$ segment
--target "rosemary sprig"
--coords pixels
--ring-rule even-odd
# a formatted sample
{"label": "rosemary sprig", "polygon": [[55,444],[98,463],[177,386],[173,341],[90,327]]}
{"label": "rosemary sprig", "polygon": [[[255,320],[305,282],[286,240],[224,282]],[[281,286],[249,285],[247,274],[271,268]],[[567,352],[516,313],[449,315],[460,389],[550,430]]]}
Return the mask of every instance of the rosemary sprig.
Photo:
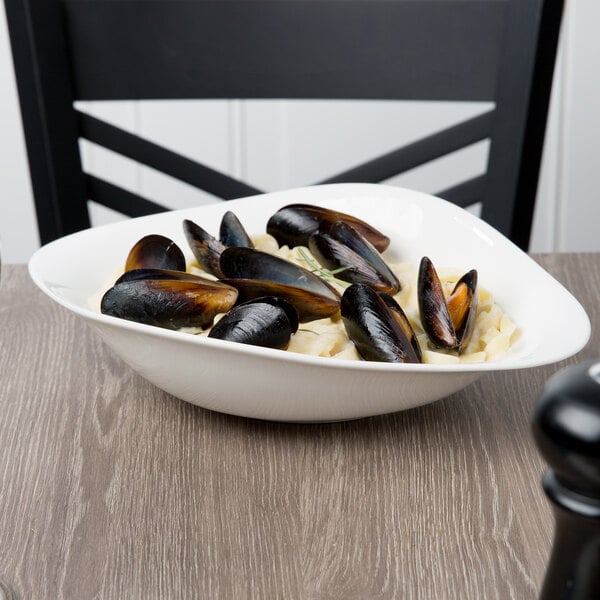
{"label": "rosemary sprig", "polygon": [[327,282],[334,283],[343,287],[347,287],[351,284],[335,277],[335,275],[352,268],[352,265],[345,266],[332,270],[328,270],[317,263],[306,253],[302,247],[298,247],[298,251],[304,261],[310,267],[311,271],[319,276]]}

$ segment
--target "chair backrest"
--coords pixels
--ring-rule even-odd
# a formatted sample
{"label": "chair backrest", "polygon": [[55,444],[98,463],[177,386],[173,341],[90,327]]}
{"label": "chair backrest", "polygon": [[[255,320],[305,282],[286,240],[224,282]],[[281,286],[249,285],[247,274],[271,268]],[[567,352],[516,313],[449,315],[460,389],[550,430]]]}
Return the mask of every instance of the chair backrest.
{"label": "chair backrest", "polygon": [[277,98],[494,101],[493,110],[327,179],[326,182],[378,182],[486,138],[491,140],[486,174],[440,192],[440,196],[464,206],[482,201],[482,217],[524,249],[528,247],[563,0],[5,0],[40,234],[42,243],[89,226],[88,198],[133,217],[161,210],[159,205],[82,171],[78,142],[81,137],[226,199],[258,193],[253,187],[74,109],[75,100]]}

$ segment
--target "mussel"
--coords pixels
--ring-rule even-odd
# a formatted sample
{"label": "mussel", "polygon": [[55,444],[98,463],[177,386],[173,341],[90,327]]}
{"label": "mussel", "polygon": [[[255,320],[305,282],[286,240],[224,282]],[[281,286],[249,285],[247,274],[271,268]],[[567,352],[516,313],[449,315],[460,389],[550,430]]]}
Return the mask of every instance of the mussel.
{"label": "mussel", "polygon": [[342,296],[340,307],[344,325],[349,338],[355,345],[358,352],[364,360],[372,361],[412,363],[421,362],[420,353],[415,350],[414,345],[416,339],[408,320],[405,316],[401,325],[399,318],[392,313],[395,311],[404,314],[399,305],[389,308],[385,299],[369,286],[358,284],[353,284],[347,288]]}
{"label": "mussel", "polygon": [[101,313],[129,320],[170,329],[178,329],[184,327],[198,327],[205,328],[211,325],[216,314],[227,312],[235,304],[238,293],[236,289],[221,283],[207,280],[198,281],[183,278],[179,280],[171,279],[134,279],[122,281],[116,284],[105,293],[101,301]]}
{"label": "mussel", "polygon": [[294,307],[281,298],[271,297],[265,297],[237,305],[228,312],[214,325],[209,333],[208,337],[258,346],[280,349],[284,349],[288,346],[291,336],[298,328],[298,316]]}
{"label": "mussel", "polygon": [[181,271],[185,271],[186,265],[184,254],[174,241],[164,236],[156,234],[150,234],[142,238],[131,248],[126,259],[125,267],[125,271],[142,268],[151,268],[168,269]]}
{"label": "mussel", "polygon": [[300,287],[339,299],[339,294],[333,287],[314,274],[300,266],[279,257],[258,250],[247,248],[228,248],[221,254],[220,266],[225,276],[231,278],[246,278],[270,281]]}
{"label": "mussel", "polygon": [[226,247],[221,241],[217,239],[191,220],[185,219],[183,222],[183,229],[190,248],[197,261],[206,272],[212,274],[218,278],[222,278],[223,274],[220,269],[220,256]]}
{"label": "mussel", "polygon": [[291,247],[300,245],[308,247],[308,240],[311,235],[317,233],[328,233],[334,222],[341,221],[349,224],[362,234],[378,251],[382,252],[389,246],[390,238],[369,224],[353,216],[337,211],[307,204],[292,204],[282,208],[270,217],[267,224],[267,232],[275,238],[280,245],[287,245]]}
{"label": "mussel", "polygon": [[241,298],[252,298],[265,295],[270,295],[284,298],[295,306],[302,322],[333,316],[339,309],[340,294],[333,287],[311,272],[297,265],[278,257],[251,248],[228,248],[221,254],[220,267],[225,276],[223,281],[239,289]]}
{"label": "mussel", "polygon": [[390,311],[391,314],[401,328],[414,351],[417,362],[422,362],[422,352],[416,335],[409,320],[404,311],[394,297],[384,292],[379,292],[378,295],[384,302]]}
{"label": "mussel", "polygon": [[367,285],[378,291],[386,292],[393,295],[400,291],[400,282],[374,246],[352,226],[342,221],[336,221],[330,228],[329,233],[316,233],[309,236],[308,247],[313,255],[321,265],[332,271],[336,271],[336,278],[352,283],[359,283]]}
{"label": "mussel", "polygon": [[421,259],[418,277],[417,292],[420,314],[423,327],[433,345],[439,348],[448,349],[458,349],[459,353],[463,352],[470,340],[472,334],[477,308],[478,295],[477,286],[477,271],[473,269],[462,276],[456,284],[450,296],[446,299],[437,272],[430,259],[426,256]]}
{"label": "mussel", "polygon": [[220,226],[219,235],[220,240],[226,247],[245,247],[254,248],[254,245],[249,235],[236,215],[231,211],[227,211],[223,216]]}
{"label": "mussel", "polygon": [[240,278],[234,279],[225,278],[219,281],[238,289],[238,302],[245,302],[265,296],[274,296],[285,300],[294,306],[299,316],[299,320],[303,323],[334,316],[339,310],[339,298],[321,294],[296,286],[261,280]]}
{"label": "mussel", "polygon": [[196,260],[205,271],[219,278],[224,277],[220,267],[220,254],[228,247],[242,247],[255,248],[252,240],[235,214],[228,210],[223,216],[221,221],[218,240],[204,229],[192,221],[187,219],[183,220],[183,227],[186,238]]}
{"label": "mussel", "polygon": [[463,352],[467,347],[471,339],[474,327],[477,311],[478,299],[479,295],[477,289],[477,271],[473,269],[463,275],[455,285],[453,291],[447,300],[448,307],[452,322],[459,340],[459,353]]}

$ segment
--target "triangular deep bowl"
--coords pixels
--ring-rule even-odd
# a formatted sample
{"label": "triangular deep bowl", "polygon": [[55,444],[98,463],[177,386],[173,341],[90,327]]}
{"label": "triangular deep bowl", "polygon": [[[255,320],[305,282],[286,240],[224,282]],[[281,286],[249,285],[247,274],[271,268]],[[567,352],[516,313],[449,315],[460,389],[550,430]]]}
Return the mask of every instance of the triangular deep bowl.
{"label": "triangular deep bowl", "polygon": [[[580,351],[590,337],[590,321],[581,305],[564,287],[521,250],[487,224],[465,210],[433,196],[396,187],[365,184],[340,184],[300,188],[133,219],[86,230],[60,239],[40,248],[29,261],[30,276],[40,289],[52,299],[85,320],[117,355],[150,382],[180,399],[215,411],[255,418],[286,421],[332,421],[359,418],[413,408],[447,396],[467,386],[487,372],[530,368],[560,361]],[[251,234],[264,232],[267,220],[278,208],[293,203],[309,203],[337,209],[367,221],[391,237],[390,252],[401,260],[417,264],[425,254],[436,264],[463,270],[477,268],[481,283],[519,327],[520,337],[504,356],[492,362],[465,364],[393,364],[323,358],[220,341],[101,315],[90,302],[111,285],[133,243],[146,234],[158,233],[172,238],[192,258],[181,225],[183,219],[191,219],[212,233],[217,231],[224,211],[233,210]]]}

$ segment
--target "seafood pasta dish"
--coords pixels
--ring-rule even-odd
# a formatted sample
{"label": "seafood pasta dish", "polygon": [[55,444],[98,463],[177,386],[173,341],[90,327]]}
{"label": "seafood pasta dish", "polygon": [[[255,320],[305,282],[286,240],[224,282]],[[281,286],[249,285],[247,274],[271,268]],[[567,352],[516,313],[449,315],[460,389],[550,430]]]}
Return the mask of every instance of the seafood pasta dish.
{"label": "seafood pasta dish", "polygon": [[250,236],[232,211],[225,214],[218,233],[214,236],[192,220],[183,220],[182,227],[195,260],[186,263],[182,249],[158,232],[141,238],[115,268],[122,273],[109,289],[104,291],[99,308],[104,314],[201,336],[337,359],[419,363],[451,363],[492,361],[502,356],[518,338],[518,328],[479,281],[476,265],[467,272],[459,272],[451,265],[436,265],[425,255],[418,265],[387,258],[388,238],[367,223],[346,214],[306,204],[284,206],[269,218],[265,233]]}

